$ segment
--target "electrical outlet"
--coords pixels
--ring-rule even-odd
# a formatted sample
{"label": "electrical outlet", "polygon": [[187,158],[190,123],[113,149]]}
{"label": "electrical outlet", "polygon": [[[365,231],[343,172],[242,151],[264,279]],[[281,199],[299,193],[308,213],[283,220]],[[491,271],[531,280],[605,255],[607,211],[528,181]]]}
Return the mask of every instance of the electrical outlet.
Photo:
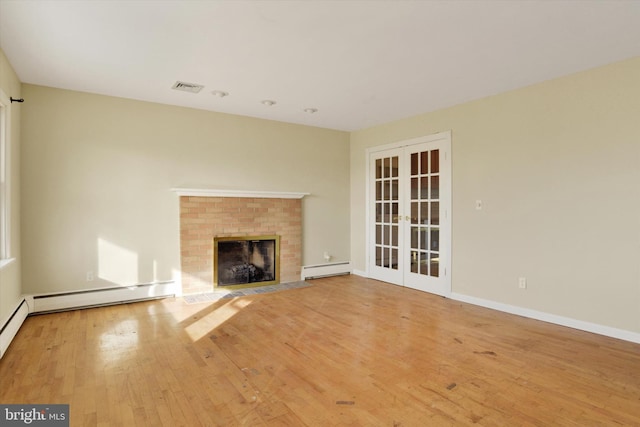
{"label": "electrical outlet", "polygon": [[86,274],[86,281],[89,282],[94,280],[94,275],[93,271],[88,271]]}
{"label": "electrical outlet", "polygon": [[525,277],[520,277],[518,281],[518,285],[520,289],[525,289],[527,288],[527,284],[526,279]]}

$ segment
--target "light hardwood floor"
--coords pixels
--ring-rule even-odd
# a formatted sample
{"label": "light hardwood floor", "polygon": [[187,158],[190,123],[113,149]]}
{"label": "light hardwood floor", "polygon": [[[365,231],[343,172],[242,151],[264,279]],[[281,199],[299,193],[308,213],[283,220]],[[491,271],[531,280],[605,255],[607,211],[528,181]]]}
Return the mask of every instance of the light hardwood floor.
{"label": "light hardwood floor", "polygon": [[212,303],[187,304],[180,298],[29,317],[0,363],[0,403],[70,403],[71,426],[241,426],[419,426],[476,425],[494,426],[611,425],[640,426],[640,345],[510,315],[355,276],[341,276],[312,281],[311,287]]}

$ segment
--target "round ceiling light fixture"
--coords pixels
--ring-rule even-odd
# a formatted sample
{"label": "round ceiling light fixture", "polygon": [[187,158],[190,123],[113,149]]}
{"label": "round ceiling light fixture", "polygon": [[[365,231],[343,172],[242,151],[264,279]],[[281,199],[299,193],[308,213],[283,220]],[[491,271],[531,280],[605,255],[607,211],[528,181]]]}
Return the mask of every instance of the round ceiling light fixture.
{"label": "round ceiling light fixture", "polygon": [[276,101],[270,100],[265,100],[261,101],[261,103],[266,106],[272,106],[276,104]]}
{"label": "round ceiling light fixture", "polygon": [[316,108],[305,108],[303,111],[310,114],[316,113],[319,110]]}
{"label": "round ceiling light fixture", "polygon": [[223,98],[229,95],[229,93],[224,91],[219,90],[216,90],[212,91],[212,93],[213,95],[219,98]]}

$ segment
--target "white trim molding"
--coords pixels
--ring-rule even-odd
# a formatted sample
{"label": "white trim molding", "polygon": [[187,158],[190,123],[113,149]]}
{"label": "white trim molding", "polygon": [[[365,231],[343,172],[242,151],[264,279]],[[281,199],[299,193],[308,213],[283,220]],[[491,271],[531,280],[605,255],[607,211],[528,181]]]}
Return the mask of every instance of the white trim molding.
{"label": "white trim molding", "polygon": [[11,258],[11,205],[12,201],[11,164],[11,117],[11,105],[10,98],[0,89],[0,259],[5,261]]}
{"label": "white trim molding", "polygon": [[43,313],[118,304],[176,296],[178,294],[177,283],[173,281],[169,281],[135,285],[126,287],[100,288],[87,290],[37,295],[32,296],[33,303],[31,313]]}
{"label": "white trim molding", "polygon": [[451,299],[487,308],[546,322],[575,329],[619,339],[640,344],[640,333],[620,329],[552,314],[535,310],[520,307],[457,293],[450,294]]}
{"label": "white trim molding", "polygon": [[10,317],[0,325],[0,359],[2,358],[13,339],[29,314],[30,310],[26,300],[22,298],[16,307],[16,308]]}
{"label": "white trim molding", "polygon": [[302,266],[301,271],[301,280],[324,277],[339,275],[350,274],[352,269],[350,260],[349,261],[341,262]]}
{"label": "white trim molding", "polygon": [[173,188],[170,190],[181,196],[217,197],[255,198],[269,198],[292,199],[300,199],[306,196],[310,195],[310,193],[297,192],[281,192],[265,191],[243,190],[208,189],[188,188]]}
{"label": "white trim molding", "polygon": [[357,269],[353,269],[351,273],[354,275],[361,276],[359,277],[369,278],[369,277],[366,271]]}

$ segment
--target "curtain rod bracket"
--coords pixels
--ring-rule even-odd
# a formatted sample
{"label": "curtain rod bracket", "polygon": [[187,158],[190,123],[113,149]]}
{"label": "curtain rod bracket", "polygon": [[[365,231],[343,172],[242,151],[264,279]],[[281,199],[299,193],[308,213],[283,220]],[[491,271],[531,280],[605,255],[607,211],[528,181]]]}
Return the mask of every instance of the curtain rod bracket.
{"label": "curtain rod bracket", "polygon": [[24,102],[24,99],[23,98],[15,99],[17,98],[10,97],[10,101],[11,103],[15,102],[22,103]]}

